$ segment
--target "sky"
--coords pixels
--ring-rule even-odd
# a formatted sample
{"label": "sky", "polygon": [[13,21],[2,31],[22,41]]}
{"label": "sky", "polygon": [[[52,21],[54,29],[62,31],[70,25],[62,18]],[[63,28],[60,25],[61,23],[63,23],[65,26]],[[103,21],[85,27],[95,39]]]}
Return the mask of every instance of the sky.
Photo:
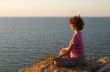
{"label": "sky", "polygon": [[0,17],[5,16],[70,16],[79,15],[79,14],[83,16],[108,16],[106,17],[110,16],[110,0],[0,0]]}

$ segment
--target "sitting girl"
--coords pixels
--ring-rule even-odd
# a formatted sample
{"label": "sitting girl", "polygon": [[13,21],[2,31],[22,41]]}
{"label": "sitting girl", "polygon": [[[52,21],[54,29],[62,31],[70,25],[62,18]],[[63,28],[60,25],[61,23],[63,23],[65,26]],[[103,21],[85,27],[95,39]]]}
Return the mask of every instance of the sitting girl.
{"label": "sitting girl", "polygon": [[71,28],[74,33],[71,39],[68,47],[66,48],[62,48],[60,49],[60,53],[59,57],[55,59],[54,63],[58,65],[64,66],[67,65],[75,65],[73,64],[77,65],[81,64],[80,65],[84,63],[85,59],[84,48],[82,36],[82,34],[81,30],[83,29],[84,23],[81,17],[79,16],[75,16],[69,19],[69,24]]}

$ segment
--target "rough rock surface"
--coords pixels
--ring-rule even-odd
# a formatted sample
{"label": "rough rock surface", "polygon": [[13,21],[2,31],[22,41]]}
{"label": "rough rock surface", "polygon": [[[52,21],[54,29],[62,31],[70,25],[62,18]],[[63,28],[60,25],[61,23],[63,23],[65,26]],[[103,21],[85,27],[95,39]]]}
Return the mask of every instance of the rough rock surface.
{"label": "rough rock surface", "polygon": [[110,58],[106,57],[97,58],[91,59],[87,59],[87,65],[80,66],[66,67],[59,67],[54,65],[53,62],[54,58],[53,57],[49,57],[45,59],[39,61],[34,64],[32,65],[34,66],[24,68],[19,71],[22,72],[110,72]]}

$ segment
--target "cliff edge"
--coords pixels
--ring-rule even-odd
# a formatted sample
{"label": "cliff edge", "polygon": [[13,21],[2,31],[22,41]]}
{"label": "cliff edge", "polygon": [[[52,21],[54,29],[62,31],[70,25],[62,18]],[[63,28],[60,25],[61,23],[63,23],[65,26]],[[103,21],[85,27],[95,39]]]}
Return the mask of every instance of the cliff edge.
{"label": "cliff edge", "polygon": [[35,63],[30,67],[27,67],[20,70],[19,72],[110,72],[110,58],[106,57],[94,58],[87,59],[89,58],[86,59],[87,64],[82,66],[78,66],[68,67],[59,67],[53,64],[54,57],[50,56],[49,57],[41,59]]}

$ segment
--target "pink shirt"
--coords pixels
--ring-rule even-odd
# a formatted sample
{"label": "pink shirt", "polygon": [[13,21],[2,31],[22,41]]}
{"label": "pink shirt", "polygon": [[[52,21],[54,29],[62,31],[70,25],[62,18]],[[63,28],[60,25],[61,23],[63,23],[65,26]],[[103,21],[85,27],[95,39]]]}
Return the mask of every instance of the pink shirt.
{"label": "pink shirt", "polygon": [[82,35],[81,32],[78,32],[74,33],[70,42],[70,44],[74,45],[73,46],[70,52],[70,57],[73,58],[83,57],[85,55],[84,52],[84,47],[82,39]]}

